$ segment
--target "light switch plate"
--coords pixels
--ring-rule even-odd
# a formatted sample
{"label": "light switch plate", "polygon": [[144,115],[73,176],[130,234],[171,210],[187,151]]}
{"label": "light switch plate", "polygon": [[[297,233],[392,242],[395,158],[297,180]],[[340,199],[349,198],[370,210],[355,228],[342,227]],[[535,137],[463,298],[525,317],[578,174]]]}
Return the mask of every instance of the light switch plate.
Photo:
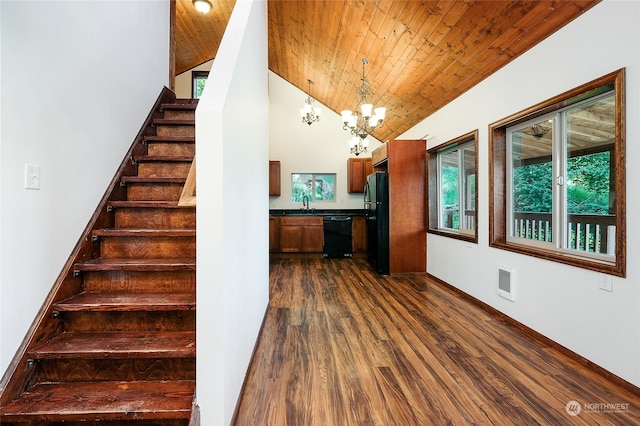
{"label": "light switch plate", "polygon": [[605,291],[612,292],[612,281],[611,276],[604,274],[600,274],[599,281],[599,288]]}
{"label": "light switch plate", "polygon": [[40,166],[32,164],[25,164],[25,189],[33,189],[40,190]]}

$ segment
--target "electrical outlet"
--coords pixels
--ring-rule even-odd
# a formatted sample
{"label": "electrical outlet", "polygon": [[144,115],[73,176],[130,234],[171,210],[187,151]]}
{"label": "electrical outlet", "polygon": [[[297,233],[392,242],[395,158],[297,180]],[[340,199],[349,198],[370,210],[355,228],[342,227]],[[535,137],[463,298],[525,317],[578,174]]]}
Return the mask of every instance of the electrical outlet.
{"label": "electrical outlet", "polygon": [[604,274],[600,274],[599,281],[599,288],[605,291],[612,292],[612,281],[611,276]]}
{"label": "electrical outlet", "polygon": [[40,166],[32,164],[25,164],[25,189],[33,189],[40,190]]}

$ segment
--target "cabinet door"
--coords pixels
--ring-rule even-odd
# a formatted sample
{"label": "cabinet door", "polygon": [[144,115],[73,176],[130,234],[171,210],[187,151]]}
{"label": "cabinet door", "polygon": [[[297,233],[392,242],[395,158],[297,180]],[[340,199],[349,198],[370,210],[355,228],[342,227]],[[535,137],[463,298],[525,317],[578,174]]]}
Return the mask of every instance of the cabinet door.
{"label": "cabinet door", "polygon": [[278,217],[273,217],[273,216],[269,218],[269,252],[275,252],[279,251],[280,247],[279,240],[279,224]]}
{"label": "cabinet door", "polygon": [[301,244],[302,248],[301,251],[309,253],[312,252],[323,252],[323,226],[304,226],[302,229],[302,240]]}
{"label": "cabinet door", "polygon": [[367,176],[373,172],[373,170],[371,158],[349,158],[347,166],[347,192],[352,193],[363,193]]}
{"label": "cabinet door", "polygon": [[280,161],[269,161],[269,196],[277,196],[281,195],[281,178]]}
{"label": "cabinet door", "polygon": [[353,249],[353,253],[366,252],[367,250],[366,218],[363,216],[354,216],[352,219],[352,229]]}
{"label": "cabinet door", "polygon": [[283,225],[281,224],[279,233],[280,247],[280,252],[300,252],[302,248],[302,226],[295,226]]}

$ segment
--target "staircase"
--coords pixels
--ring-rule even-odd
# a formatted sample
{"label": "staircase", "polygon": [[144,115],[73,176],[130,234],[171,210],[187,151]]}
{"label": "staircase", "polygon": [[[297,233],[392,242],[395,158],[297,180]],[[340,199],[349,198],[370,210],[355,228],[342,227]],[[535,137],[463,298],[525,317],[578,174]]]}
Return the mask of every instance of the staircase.
{"label": "staircase", "polygon": [[195,153],[195,103],[175,100],[175,95],[164,89],[109,188],[1,383],[0,406],[0,424],[5,425],[117,425],[197,425],[198,411],[194,403],[195,385],[195,207],[178,207],[178,202]]}

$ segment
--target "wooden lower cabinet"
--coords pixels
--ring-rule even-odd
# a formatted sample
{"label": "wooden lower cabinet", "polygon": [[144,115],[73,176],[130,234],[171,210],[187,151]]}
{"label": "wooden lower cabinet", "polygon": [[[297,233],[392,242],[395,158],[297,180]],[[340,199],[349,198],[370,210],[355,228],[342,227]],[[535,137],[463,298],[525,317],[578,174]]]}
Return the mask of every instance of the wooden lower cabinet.
{"label": "wooden lower cabinet", "polygon": [[279,231],[278,233],[280,252],[298,253],[321,253],[323,250],[323,218],[319,216],[305,217],[307,216],[286,216],[279,218]]}
{"label": "wooden lower cabinet", "polygon": [[[269,251],[273,253],[316,253],[321,254],[323,251],[324,235],[323,216],[295,216],[270,216],[269,221]],[[362,254],[367,252],[366,217],[353,215],[352,218],[352,249],[354,254]]]}
{"label": "wooden lower cabinet", "polygon": [[269,216],[269,252],[277,252],[280,250],[279,227],[279,218],[276,216]]}
{"label": "wooden lower cabinet", "polygon": [[367,243],[366,222],[366,218],[363,216],[352,216],[352,230],[353,252],[356,253],[360,253],[367,252]]}

